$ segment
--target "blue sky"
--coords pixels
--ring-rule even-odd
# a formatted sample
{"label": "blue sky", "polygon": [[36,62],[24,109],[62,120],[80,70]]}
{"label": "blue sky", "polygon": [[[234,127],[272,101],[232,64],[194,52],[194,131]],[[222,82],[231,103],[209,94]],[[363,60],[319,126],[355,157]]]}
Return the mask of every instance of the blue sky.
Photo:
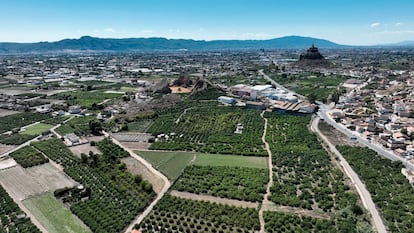
{"label": "blue sky", "polygon": [[414,40],[414,0],[250,0],[0,0],[0,41],[26,42],[49,41],[54,41],[66,38],[77,38],[86,35],[109,38],[144,37],[158,37],[212,40],[217,39],[266,39],[290,35],[309,36],[331,40],[338,43],[360,45],[398,42],[406,40]]}

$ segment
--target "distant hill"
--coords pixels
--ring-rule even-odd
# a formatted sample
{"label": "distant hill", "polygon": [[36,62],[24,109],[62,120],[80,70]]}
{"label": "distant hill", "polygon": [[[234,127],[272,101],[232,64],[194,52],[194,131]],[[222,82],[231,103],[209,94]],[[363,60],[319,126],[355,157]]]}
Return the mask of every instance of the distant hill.
{"label": "distant hill", "polygon": [[293,36],[289,36],[266,40],[215,40],[211,41],[184,39],[148,38],[131,38],[119,39],[97,38],[88,36],[84,36],[78,39],[66,39],[54,42],[22,43],[0,43],[0,53],[38,53],[82,51],[99,52],[117,52],[150,51],[172,51],[177,50],[200,51],[235,50],[264,49],[306,49],[313,43],[320,48],[345,48],[349,46],[342,45],[326,40],[309,37]]}
{"label": "distant hill", "polygon": [[400,47],[414,47],[414,41],[402,41],[402,42],[391,44],[387,45],[389,46]]}

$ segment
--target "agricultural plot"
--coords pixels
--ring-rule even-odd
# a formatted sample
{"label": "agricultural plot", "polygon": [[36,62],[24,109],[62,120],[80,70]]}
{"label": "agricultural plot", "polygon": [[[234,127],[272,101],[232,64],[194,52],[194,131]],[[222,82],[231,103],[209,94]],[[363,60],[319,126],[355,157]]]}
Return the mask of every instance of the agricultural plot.
{"label": "agricultural plot", "polygon": [[48,231],[50,233],[86,233],[91,232],[80,220],[73,216],[70,210],[66,209],[61,202],[54,197],[51,193],[45,193],[45,194],[24,200],[23,203],[29,210],[42,224]]}
{"label": "agricultural plot", "polygon": [[196,157],[194,165],[207,166],[222,166],[239,167],[260,168],[265,169],[268,167],[267,162],[267,158],[263,157],[242,156],[228,155],[206,154],[196,153]]}
{"label": "agricultural plot", "polygon": [[70,104],[71,105],[76,105],[78,104],[84,107],[90,107],[94,104],[98,104],[102,102],[107,99],[114,99],[119,98],[123,95],[122,94],[116,93],[109,93],[102,91],[70,91],[72,92],[68,92],[60,93],[53,96],[57,98],[64,100]]}
{"label": "agricultural plot", "polygon": [[285,77],[278,75],[271,76],[277,82],[283,84],[290,89],[296,92],[305,96],[309,96],[312,95],[316,100],[325,101],[331,95],[337,95],[340,93],[337,88],[340,84],[346,81],[350,77],[342,76],[314,76],[310,74],[300,74],[296,75],[290,75],[287,77]]}
{"label": "agricultural plot", "polygon": [[264,212],[265,228],[266,232],[273,233],[284,233],[307,232],[329,233],[346,232],[354,232],[353,230],[349,231],[342,231],[338,230],[333,221],[303,216],[289,214],[277,212]]}
{"label": "agricultural plot", "polygon": [[22,112],[24,113],[19,113],[11,115],[0,117],[0,133],[3,133],[11,130],[15,128],[19,128],[33,123],[39,121],[44,120],[51,117],[50,116],[49,114],[43,114],[32,112]]}
{"label": "agricultural plot", "polygon": [[86,143],[84,144],[78,145],[69,147],[70,151],[75,155],[80,158],[82,153],[87,155],[91,152],[95,154],[102,154],[97,147],[93,146],[90,145],[90,143]]}
{"label": "agricultural plot", "polygon": [[0,155],[1,155],[10,151],[14,149],[16,147],[11,145],[0,144]]}
{"label": "agricultural plot", "polygon": [[126,167],[129,172],[133,175],[138,175],[142,176],[143,179],[148,181],[152,184],[153,188],[156,193],[159,193],[165,185],[163,179],[156,175],[152,172],[144,165],[139,161],[133,157],[129,156],[130,157],[123,158],[122,157],[121,162],[126,164]]}
{"label": "agricultural plot", "polygon": [[361,208],[357,203],[357,195],[346,185],[343,173],[336,167],[332,163],[328,154],[322,148],[315,135],[311,134],[307,129],[307,125],[310,119],[309,117],[282,115],[271,113],[265,115],[268,119],[268,133],[266,139],[270,145],[272,153],[273,173],[274,184],[271,188],[271,193],[270,200],[276,204],[302,208],[315,211],[321,211],[329,213],[334,213],[341,212],[345,210],[353,210],[345,216],[339,215],[335,215],[336,218],[347,223],[349,228],[356,229],[356,223],[355,219],[358,219],[358,224],[367,224],[363,217],[363,213]]}
{"label": "agricultural plot", "polygon": [[19,113],[20,112],[16,111],[3,109],[0,111],[0,117],[2,117],[12,115]]}
{"label": "agricultural plot", "polygon": [[42,133],[47,131],[53,127],[53,125],[51,125],[43,123],[38,123],[40,124],[36,124],[29,127],[25,128],[21,134],[32,135],[36,136],[41,134]]}
{"label": "agricultural plot", "polygon": [[267,169],[246,168],[234,167],[225,167],[199,166],[193,165],[186,168],[183,173],[175,183],[173,189],[180,191],[184,191],[197,194],[205,194],[225,198],[255,202],[259,202],[263,199],[263,195],[266,191],[266,186],[268,182],[268,173]]}
{"label": "agricultural plot", "polygon": [[20,145],[36,137],[38,135],[33,135],[17,133],[16,133],[8,135],[6,134],[4,134],[0,135],[0,143],[7,145]]}
{"label": "agricultural plot", "polygon": [[[204,103],[197,106],[187,109],[186,113],[181,115],[178,121],[177,114],[162,114],[157,117],[148,132],[156,136],[158,141],[151,145],[150,149],[171,150],[186,150],[207,153],[259,156],[266,156],[267,154],[264,149],[261,139],[263,132],[264,123],[260,116],[260,112],[257,111],[232,107],[218,106]],[[235,133],[237,126],[243,126],[242,133]]]}
{"label": "agricultural plot", "polygon": [[148,142],[149,138],[153,138],[151,134],[141,133],[115,133],[110,135],[112,136],[112,137],[121,142]]}
{"label": "agricultural plot", "polygon": [[19,163],[23,168],[31,167],[42,164],[47,163],[49,160],[43,156],[40,152],[29,146],[25,146],[11,153],[10,156],[14,158],[18,164]]}
{"label": "agricultural plot", "polygon": [[5,233],[9,232],[20,233],[42,233],[30,220],[18,206],[3,188],[0,184],[0,221],[1,219],[0,226],[0,232]]}
{"label": "agricultural plot", "polygon": [[58,127],[56,130],[57,133],[63,136],[69,133],[74,133],[77,135],[85,135],[90,133],[90,131],[89,122],[94,119],[95,119],[94,116],[88,116],[84,117],[76,117]]}
{"label": "agricultural plot", "polygon": [[186,232],[255,232],[260,229],[260,225],[257,210],[252,208],[243,208],[211,203],[207,202],[189,200],[171,196],[167,194],[154,208],[152,212],[148,215],[138,227],[144,232],[148,233],[157,232],[167,232],[169,231]]}
{"label": "agricultural plot", "polygon": [[62,123],[66,120],[70,118],[70,116],[55,116],[57,117],[50,118],[42,121],[42,123],[52,125],[57,125]]}
{"label": "agricultural plot", "polygon": [[9,188],[13,195],[17,197],[18,199],[23,200],[31,196],[37,195],[43,193],[53,191],[57,189],[68,187],[72,187],[77,184],[70,179],[62,172],[58,170],[53,166],[49,162],[45,164],[25,169],[19,166],[0,171],[0,181]]}
{"label": "agricultural plot", "polygon": [[121,148],[107,139],[97,143],[98,149],[102,152],[101,156],[94,155],[82,160],[74,156],[61,140],[55,139],[35,143],[34,146],[43,152],[51,159],[60,165],[64,167],[64,172],[81,184],[88,190],[86,197],[80,198],[70,191],[68,191],[69,197],[63,198],[70,207],[71,211],[75,214],[94,232],[98,232],[113,233],[122,231],[134,218],[148,206],[155,196],[151,184],[144,180],[140,176],[129,173],[125,164],[121,163],[120,159],[130,155]]}
{"label": "agricultural plot", "polygon": [[176,180],[181,173],[182,173],[184,169],[190,162],[195,156],[195,153],[187,152],[170,152],[148,151],[136,151],[136,153],[151,163],[153,167],[160,171],[164,174],[171,180]]}
{"label": "agricultural plot", "polygon": [[407,179],[402,175],[401,170],[404,166],[399,162],[393,162],[378,155],[373,151],[367,148],[344,146],[338,146],[339,150],[363,181],[371,195],[373,200],[385,219],[390,232],[414,232],[414,227],[413,223],[414,215],[414,195],[413,186],[409,184]]}
{"label": "agricultural plot", "polygon": [[0,158],[0,170],[7,169],[12,167],[17,166],[17,162],[13,159],[12,158],[8,158],[6,159],[2,158],[1,160]]}
{"label": "agricultural plot", "polygon": [[151,127],[154,122],[155,121],[143,119],[141,120],[139,120],[127,123],[128,130],[126,131],[132,132],[136,132],[143,133],[147,132],[147,130]]}

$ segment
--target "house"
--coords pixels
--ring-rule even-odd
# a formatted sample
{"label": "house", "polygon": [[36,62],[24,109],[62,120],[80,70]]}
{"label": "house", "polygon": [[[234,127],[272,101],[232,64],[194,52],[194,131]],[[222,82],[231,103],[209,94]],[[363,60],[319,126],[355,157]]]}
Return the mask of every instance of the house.
{"label": "house", "polygon": [[408,153],[404,150],[400,148],[398,148],[394,150],[394,154],[401,157],[404,157],[408,155]]}
{"label": "house", "polygon": [[407,168],[403,168],[402,167],[401,172],[408,180],[410,184],[414,184],[414,173],[412,171],[405,169]]}
{"label": "house", "polygon": [[405,141],[406,140],[397,140],[393,138],[391,138],[387,140],[387,147],[393,150],[397,149],[399,148],[404,149],[406,148]]}

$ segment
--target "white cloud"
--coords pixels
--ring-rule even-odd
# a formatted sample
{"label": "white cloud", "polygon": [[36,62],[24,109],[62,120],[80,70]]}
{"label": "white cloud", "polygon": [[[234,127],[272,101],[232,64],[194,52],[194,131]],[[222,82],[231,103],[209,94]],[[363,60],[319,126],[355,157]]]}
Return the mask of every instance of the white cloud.
{"label": "white cloud", "polygon": [[403,22],[399,22],[395,23],[395,25],[396,27],[401,26],[405,25],[404,24]]}
{"label": "white cloud", "polygon": [[378,27],[381,26],[381,23],[377,22],[373,23],[369,26],[372,28]]}
{"label": "white cloud", "polygon": [[112,28],[106,28],[102,31],[109,33],[113,33],[116,31]]}

